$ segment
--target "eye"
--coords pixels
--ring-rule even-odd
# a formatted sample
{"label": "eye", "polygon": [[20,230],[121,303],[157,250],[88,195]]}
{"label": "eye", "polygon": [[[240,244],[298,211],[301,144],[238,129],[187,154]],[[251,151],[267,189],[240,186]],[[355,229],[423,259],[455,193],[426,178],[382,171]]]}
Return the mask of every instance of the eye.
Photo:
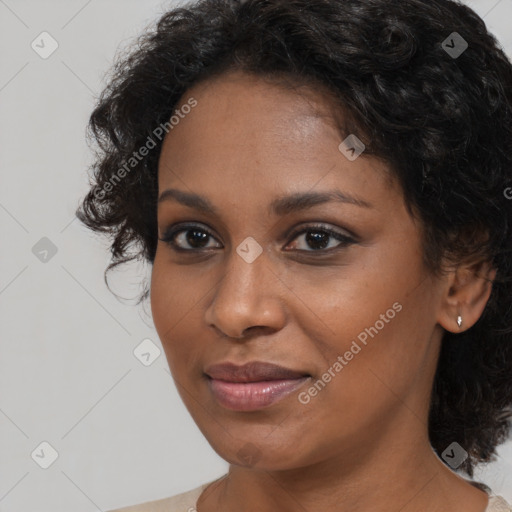
{"label": "eye", "polygon": [[[354,238],[320,224],[319,225],[309,226],[301,230],[297,230],[290,235],[293,239],[297,239],[299,235],[304,236],[304,241],[301,249],[300,244],[295,243],[296,249],[302,252],[330,252],[339,248],[348,246],[357,242]],[[197,252],[203,249],[221,248],[221,245],[210,245],[207,243],[216,237],[207,229],[196,225],[184,225],[182,224],[168,229],[160,240],[171,246],[175,250],[181,252]],[[309,249],[302,247],[310,247],[310,251]]]}
{"label": "eye", "polygon": [[[163,237],[158,239],[171,246],[174,250],[184,252],[192,252],[204,249],[210,249],[207,244],[209,238],[214,238],[212,233],[208,230],[195,225],[181,225],[169,229],[165,232]],[[187,243],[192,248],[186,248]],[[184,243],[186,247],[182,247]]]}
{"label": "eye", "polygon": [[[323,225],[314,225],[295,232],[291,235],[297,239],[298,235],[306,235],[303,239],[302,247],[312,247],[312,250],[302,248],[298,248],[299,251],[308,252],[330,252],[339,248],[348,246],[356,242],[353,238],[340,232],[334,230]],[[333,244],[329,242],[336,242]]]}

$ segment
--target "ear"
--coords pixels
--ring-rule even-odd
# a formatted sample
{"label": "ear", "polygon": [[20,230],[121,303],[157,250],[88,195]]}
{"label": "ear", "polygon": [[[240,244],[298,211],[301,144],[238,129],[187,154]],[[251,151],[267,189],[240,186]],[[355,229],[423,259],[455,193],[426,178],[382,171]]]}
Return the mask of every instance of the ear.
{"label": "ear", "polygon": [[[441,305],[438,316],[438,322],[445,330],[455,333],[463,332],[473,326],[478,320],[482,314],[492,291],[492,284],[496,276],[496,271],[489,262],[481,262],[476,264],[461,265],[452,271],[449,275],[441,301]],[[463,323],[459,326],[457,321],[460,315]]]}

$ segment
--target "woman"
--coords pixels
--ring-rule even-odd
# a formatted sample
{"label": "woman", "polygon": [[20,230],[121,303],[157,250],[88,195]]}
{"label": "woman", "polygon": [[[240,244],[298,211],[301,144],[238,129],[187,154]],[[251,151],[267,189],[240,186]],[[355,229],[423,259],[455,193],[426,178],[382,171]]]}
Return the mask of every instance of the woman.
{"label": "woman", "polygon": [[180,395],[193,418],[215,451],[230,464],[229,472],[221,478],[175,497],[121,509],[125,511],[356,511],[495,512],[512,508],[488,487],[460,476],[455,469],[473,476],[473,466],[493,459],[496,447],[508,437],[512,397],[511,237],[512,207],[512,65],[475,12],[450,0],[250,0],[244,1],[206,0],[168,12],[117,67],[89,122],[99,146],[93,185],[76,214],[87,227],[111,235],[113,260],[108,269],[140,256],[152,264],[151,283],[140,299],[150,298],[154,322]]}

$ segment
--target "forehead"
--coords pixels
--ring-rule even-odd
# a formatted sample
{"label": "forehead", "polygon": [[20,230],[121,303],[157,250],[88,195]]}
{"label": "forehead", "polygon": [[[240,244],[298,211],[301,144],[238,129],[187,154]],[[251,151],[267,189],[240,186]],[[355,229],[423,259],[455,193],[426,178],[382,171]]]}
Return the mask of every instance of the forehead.
{"label": "forehead", "polygon": [[[198,104],[183,116],[164,139],[159,165],[159,192],[169,187],[193,190],[201,189],[205,192],[219,194],[230,191],[241,199],[246,195],[270,198],[279,191],[291,193],[315,188],[319,183],[325,186],[334,185],[341,172],[345,191],[349,194],[351,189],[370,179],[386,180],[389,176],[385,165],[370,157],[360,158],[351,162],[344,157],[337,146],[343,141],[335,111],[336,104],[326,90],[315,91],[307,87],[292,88],[239,72],[233,72],[201,83],[186,92],[177,106],[177,111],[192,98]],[[377,169],[380,176],[372,176]]]}
{"label": "forehead", "polygon": [[330,136],[339,139],[334,118],[334,105],[325,94],[316,93],[307,87],[289,87],[285,84],[270,82],[262,78],[235,71],[201,83],[186,92],[177,106],[177,110],[193,97],[198,103],[193,110],[186,116],[169,133],[164,144],[164,149],[170,145],[173,150],[183,148],[182,143],[186,141],[188,145],[201,146],[202,151],[215,149],[218,154],[226,146],[237,147],[240,153],[245,149],[254,151],[264,147],[265,152],[294,144],[293,153],[298,152],[305,156],[314,154],[312,142],[318,143],[319,132],[323,131],[322,137]]}

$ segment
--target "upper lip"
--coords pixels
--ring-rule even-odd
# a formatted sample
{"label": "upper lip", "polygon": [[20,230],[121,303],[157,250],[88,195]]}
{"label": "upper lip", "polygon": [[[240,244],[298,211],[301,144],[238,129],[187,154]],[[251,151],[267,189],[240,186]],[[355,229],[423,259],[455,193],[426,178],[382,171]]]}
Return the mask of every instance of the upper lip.
{"label": "upper lip", "polygon": [[270,380],[293,379],[309,376],[306,372],[298,371],[282,367],[271,363],[255,361],[247,363],[241,366],[228,362],[212,365],[206,368],[205,372],[210,378],[232,382],[253,382]]}

